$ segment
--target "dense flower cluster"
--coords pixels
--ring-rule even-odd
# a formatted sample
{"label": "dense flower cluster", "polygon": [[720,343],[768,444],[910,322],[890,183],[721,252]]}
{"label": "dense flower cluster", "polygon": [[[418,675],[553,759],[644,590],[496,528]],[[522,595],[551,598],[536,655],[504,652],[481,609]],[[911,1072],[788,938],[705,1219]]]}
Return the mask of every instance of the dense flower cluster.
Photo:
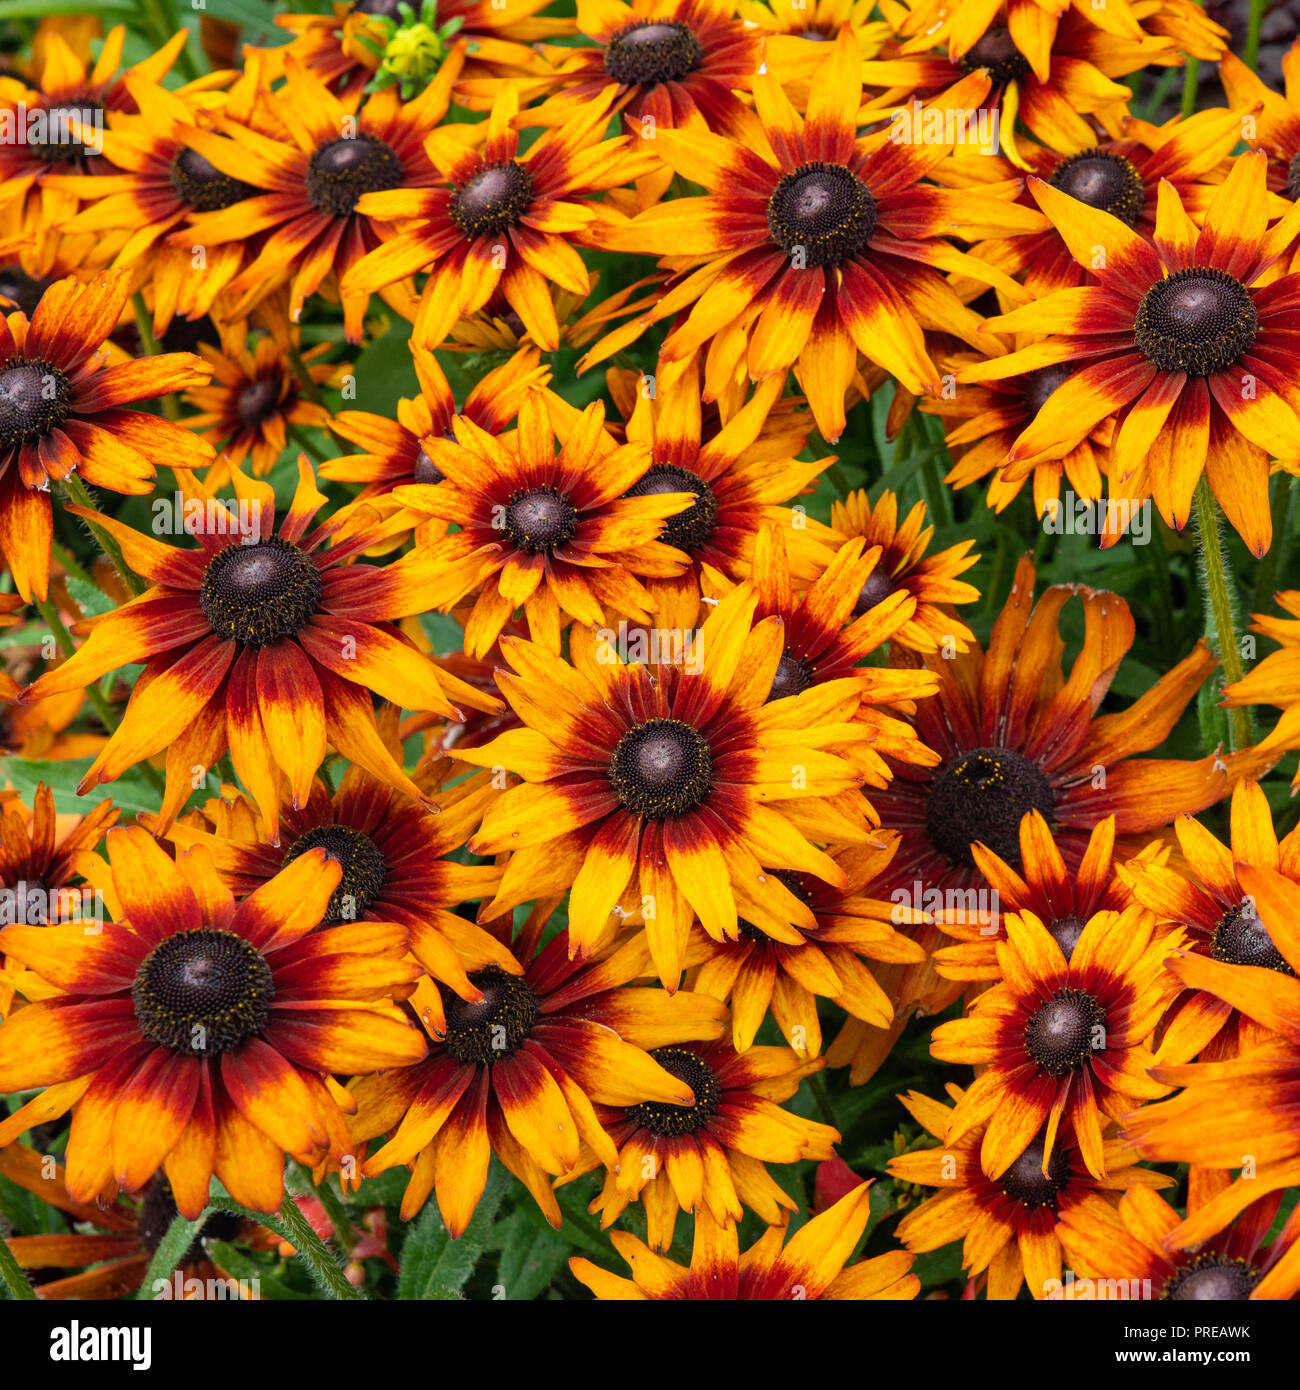
{"label": "dense flower cluster", "polygon": [[[293,0],[166,33],[163,3],[104,33],[95,17],[2,18],[0,28],[0,1117],[0,1240],[5,1278],[48,1298],[121,1297],[153,1278],[290,1296],[312,1286],[411,1297],[495,1294],[605,1299],[1052,1299],[1121,1279],[1154,1300],[1300,1298],[1300,824],[1300,619],[1292,477],[1300,473],[1300,40],[1283,58],[1284,91],[1259,62],[1258,5],[1244,47],[1192,0],[1111,0],[1102,7],[936,0]],[[431,1293],[431,1240],[463,1242],[460,1283]]]}

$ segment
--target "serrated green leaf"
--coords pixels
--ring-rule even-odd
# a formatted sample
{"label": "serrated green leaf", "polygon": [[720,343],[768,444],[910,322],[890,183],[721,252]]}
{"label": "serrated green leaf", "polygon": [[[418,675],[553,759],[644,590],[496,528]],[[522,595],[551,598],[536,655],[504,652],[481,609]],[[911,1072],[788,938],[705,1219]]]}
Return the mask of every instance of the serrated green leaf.
{"label": "serrated green leaf", "polygon": [[429,1199],[421,1216],[409,1231],[402,1249],[397,1295],[398,1300],[427,1301],[461,1300],[464,1286],[482,1255],[490,1248],[496,1212],[512,1180],[495,1158],[490,1167],[487,1185],[466,1231],[456,1240],[447,1231],[435,1200]]}
{"label": "serrated green leaf", "polygon": [[527,1198],[521,1197],[519,1207],[508,1223],[497,1272],[497,1285],[506,1301],[531,1301],[543,1293],[563,1267],[572,1251],[572,1247],[562,1234],[553,1230]]}

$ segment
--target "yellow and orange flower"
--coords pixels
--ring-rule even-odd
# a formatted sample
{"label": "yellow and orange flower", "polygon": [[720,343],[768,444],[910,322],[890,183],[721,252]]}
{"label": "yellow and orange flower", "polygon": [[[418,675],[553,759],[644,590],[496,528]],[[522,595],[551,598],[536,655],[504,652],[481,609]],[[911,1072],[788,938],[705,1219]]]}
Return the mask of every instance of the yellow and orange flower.
{"label": "yellow and orange flower", "polygon": [[1161,191],[1154,245],[1110,213],[1093,208],[1036,179],[1029,187],[1081,266],[1091,269],[1097,283],[1055,292],[988,322],[997,331],[1049,333],[1047,340],[957,372],[958,381],[986,381],[1068,363],[1082,364],[1059,385],[1011,448],[1007,462],[1018,469],[1070,452],[1109,416],[1117,417],[1110,458],[1111,496],[1151,498],[1170,527],[1185,527],[1202,475],[1233,526],[1257,557],[1268,551],[1272,535],[1268,488],[1271,456],[1300,469],[1300,416],[1292,379],[1300,331],[1290,325],[1300,298],[1300,274],[1259,283],[1300,234],[1300,207],[1269,229],[1263,154],[1241,155],[1211,200],[1199,231],[1170,184]]}
{"label": "yellow and orange flower", "polygon": [[[844,430],[846,394],[855,379],[859,351],[915,395],[941,386],[924,339],[924,329],[941,329],[984,351],[998,346],[943,278],[950,271],[999,286],[1017,302],[1025,292],[997,270],[958,251],[945,237],[951,231],[973,238],[1040,227],[1040,215],[1001,196],[922,185],[921,180],[951,151],[952,143],[899,142],[883,131],[859,140],[855,121],[862,88],[856,41],[846,27],[814,82],[806,118],[799,115],[771,70],[755,78],[755,100],[763,131],[739,139],[693,128],[659,131],[653,143],[658,155],[681,176],[710,190],[707,196],[667,200],[607,234],[614,249],[662,255],[682,277],[653,311],[608,334],[582,359],[584,368],[634,341],[650,324],[681,315],[662,346],[661,369],[682,372],[707,343],[706,399],[715,399],[737,374],[759,379],[793,368],[824,437],[834,443]],[[948,96],[955,106],[970,107],[987,91],[987,79],[974,73]]]}
{"label": "yellow and orange flower", "polygon": [[[590,630],[572,629],[572,665],[531,643],[504,639],[501,649],[513,670],[498,673],[498,685],[525,726],[457,755],[469,763],[517,772],[525,783],[502,792],[469,845],[474,853],[512,852],[492,912],[572,888],[568,918],[572,950],[590,952],[629,911],[642,911],[656,970],[669,991],[678,985],[689,930],[696,917],[713,940],[737,939],[742,919],[779,932],[808,913],[772,871],[791,868],[843,887],[847,872],[816,845],[825,822],[805,829],[799,806],[858,787],[863,778],[842,753],[862,740],[861,726],[847,723],[861,699],[857,682],[846,678],[768,703],[783,647],[782,623],[774,616],[751,627],[756,598],[744,587],[721,600],[699,632],[687,660],[655,667],[620,664]],[[867,836],[846,823],[836,823],[845,844]]]}
{"label": "yellow and orange flower", "polygon": [[386,1132],[389,1140],[361,1166],[367,1177],[404,1163],[413,1171],[400,1210],[408,1221],[434,1192],[447,1231],[457,1237],[465,1230],[483,1192],[492,1152],[527,1187],[549,1222],[558,1229],[562,1221],[550,1180],[573,1169],[584,1141],[608,1165],[615,1161],[617,1149],[597,1118],[596,1105],[695,1104],[693,1089],[646,1051],[665,1040],[715,1039],[722,1030],[726,1009],[706,996],[624,986],[645,974],[649,961],[643,935],[613,946],[591,962],[574,962],[566,933],[561,931],[539,952],[538,939],[546,915],[535,912],[513,945],[509,943],[509,915],[494,922],[500,940],[462,950],[477,999],[464,1000],[448,989],[424,985],[411,1002],[434,1041],[427,1062],[365,1078],[352,1087],[358,1108],[350,1132],[362,1144]]}
{"label": "yellow and orange flower", "polygon": [[200,358],[185,352],[107,365],[101,347],[118,322],[129,291],[127,272],[115,270],[82,287],[70,277],[46,289],[30,321],[19,311],[0,321],[0,537],[0,549],[22,597],[46,599],[53,532],[50,486],[74,473],[87,484],[121,493],[144,494],[152,491],[156,459],[164,457],[172,468],[193,470],[212,459],[211,447],[174,423],[126,406],[195,385],[207,377]]}
{"label": "yellow and orange flower", "polygon": [[944,1140],[954,1144],[978,1126],[986,1125],[978,1154],[982,1172],[992,1179],[1004,1174],[1042,1132],[1041,1172],[1050,1173],[1050,1163],[1063,1131],[1073,1134],[1083,1166],[1097,1180],[1107,1177],[1108,1161],[1103,1142],[1103,1116],[1118,1120],[1138,1102],[1166,1095],[1169,1088],[1151,1079],[1151,1039],[1179,984],[1164,971],[1165,962],[1181,933],[1157,931],[1154,917],[1137,906],[1119,912],[1101,911],[1087,921],[1068,960],[1044,923],[1030,912],[1006,914],[1002,920],[1007,939],[996,946],[1003,980],[974,1001],[968,1017],[939,1025],[932,1035],[932,1054],[941,1060],[985,1067],[956,1104]]}
{"label": "yellow and orange flower", "polygon": [[410,512],[460,525],[456,534],[429,540],[420,550],[421,562],[440,578],[422,593],[423,607],[449,608],[475,590],[479,594],[465,628],[464,649],[472,658],[486,655],[517,608],[523,608],[533,641],[558,654],[562,626],[572,623],[602,625],[611,613],[650,623],[652,597],[640,579],[673,577],[684,570],[688,557],[658,539],[666,519],[693,505],[690,493],[673,478],[667,491],[654,486],[649,449],[636,441],[619,447],[605,432],[603,403],[591,404],[557,450],[544,393],[531,388],[522,395],[516,432],[497,438],[462,414],[452,420],[455,442],[429,437],[426,456],[443,481],[415,483],[396,488],[390,496]]}
{"label": "yellow and orange flower", "polygon": [[792,1097],[803,1078],[821,1069],[823,1061],[802,1059],[785,1047],[755,1047],[739,1055],[728,1040],[692,1045],[669,1044],[652,1049],[651,1058],[693,1092],[693,1102],[661,1101],[595,1107],[596,1118],[616,1149],[617,1159],[611,1163],[607,1149],[585,1146],[564,1182],[605,1163],[605,1185],[588,1210],[600,1215],[602,1229],[613,1225],[631,1203],[639,1201],[645,1211],[648,1245],[661,1252],[671,1248],[678,1213],[708,1213],[714,1222],[740,1221],[746,1206],[768,1225],[780,1224],[798,1206],[767,1171],[765,1164],[831,1159],[840,1136],[836,1129],[783,1110],[778,1103]]}
{"label": "yellow and orange flower", "polygon": [[[888,1172],[902,1182],[945,1189],[906,1212],[895,1234],[911,1252],[924,1253],[963,1240],[963,1268],[971,1279],[982,1283],[990,1301],[1014,1300],[1024,1285],[1036,1301],[1049,1296],[1062,1274],[1062,1250],[1055,1231],[1061,1216],[1078,1208],[1101,1220],[1113,1220],[1114,1200],[1106,1195],[1140,1184],[1155,1188],[1173,1186],[1173,1178],[1135,1165],[1135,1152],[1115,1138],[1103,1138],[1105,1177],[1091,1175],[1067,1131],[1045,1163],[1043,1135],[1036,1136],[1004,1171],[990,1178],[981,1168],[979,1152],[984,1130],[979,1126],[951,1144],[945,1140],[954,1107],[914,1091],[898,1098],[917,1122],[940,1143],[934,1147],[909,1151],[888,1161]],[[964,1092],[949,1084],[949,1096],[958,1103]]]}
{"label": "yellow and orange flower", "polygon": [[309,529],[324,499],[304,456],[300,456],[298,485],[291,506],[277,526],[271,486],[232,471],[242,508],[235,512],[200,488],[188,495],[182,519],[197,548],[177,549],[101,515],[95,519],[120,542],[126,562],[151,582],[140,598],[95,620],[90,637],[74,656],[23,692],[29,700],[84,685],[131,661],[147,662],[119,727],[81,781],[83,790],[113,779],[142,759],[167,749],[167,791],[159,818],[165,830],[190,793],[194,766],[210,769],[228,748],[237,774],[260,808],[265,836],[274,840],[279,807],[287,794],[304,803],[328,745],[389,784],[421,797],[377,732],[371,692],[410,708],[455,712],[454,699],[476,708],[495,708],[495,701],[443,672],[397,633],[392,622],[425,607],[420,596],[441,569],[416,552],[381,568],[349,563],[383,532],[373,516],[348,529],[336,518]]}
{"label": "yellow and orange flower", "polygon": [[629,137],[603,139],[615,90],[613,86],[519,153],[518,90],[509,84],[501,90],[486,121],[473,126],[453,126],[428,134],[423,147],[434,170],[425,187],[366,193],[357,206],[360,214],[403,224],[403,230],[354,265],[342,279],[344,295],[363,296],[429,270],[415,321],[414,339],[419,346],[437,348],[460,319],[480,311],[498,291],[542,351],[558,347],[559,331],[550,284],[584,298],[592,284],[576,245],[603,245],[602,229],[617,215],[585,197],[629,182],[647,162],[629,151]]}
{"label": "yellow and orange flower", "polygon": [[613,1231],[610,1238],[632,1270],[632,1279],[623,1279],[578,1256],[570,1260],[571,1272],[601,1300],[907,1301],[916,1298],[921,1281],[910,1272],[913,1257],[898,1250],[846,1266],[870,1219],[869,1183],[864,1183],[803,1225],[783,1248],[786,1225],[772,1226],[746,1253],[739,1254],[739,1225],[714,1221],[704,1209],[696,1219],[692,1260],[687,1269],[654,1252],[629,1232]]}
{"label": "yellow and orange flower", "polygon": [[205,1207],[214,1171],[238,1203],[259,1211],[274,1211],[282,1201],[285,1152],[313,1166],[347,1148],[343,1093],[330,1076],[412,1064],[425,1055],[425,1040],[393,1001],[410,995],[420,969],[403,958],[406,933],[401,927],[366,923],[315,931],[342,871],[320,850],[311,850],[238,906],[201,849],[172,860],[142,828],[111,830],[101,885],[121,911],[92,935],[81,926],[12,926],[0,931],[0,948],[56,989],[58,995],[16,1010],[0,1028],[0,1086],[6,1091],[46,1088],[0,1125],[0,1146],[32,1126],[73,1111],[67,1150],[66,1190],[75,1202],[110,1201],[119,1189],[137,1193],[164,1168],[181,1214],[195,1220]]}
{"label": "yellow and orange flower", "polygon": [[[1259,744],[1260,749],[1293,749],[1300,744],[1300,589],[1277,592],[1272,598],[1276,605],[1292,616],[1288,618],[1253,613],[1252,631],[1279,643],[1279,650],[1269,654],[1239,680],[1225,686],[1223,704],[1230,708],[1264,704],[1278,707],[1282,712],[1273,730]],[[1300,788],[1300,769],[1297,769],[1292,788]]]}

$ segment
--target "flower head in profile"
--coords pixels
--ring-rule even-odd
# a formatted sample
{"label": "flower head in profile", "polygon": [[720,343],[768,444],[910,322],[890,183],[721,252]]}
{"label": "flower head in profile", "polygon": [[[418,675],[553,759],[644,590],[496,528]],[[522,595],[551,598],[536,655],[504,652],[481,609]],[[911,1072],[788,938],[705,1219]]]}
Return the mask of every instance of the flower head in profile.
{"label": "flower head in profile", "polygon": [[73,1111],[67,1150],[66,1189],[75,1202],[110,1201],[119,1189],[137,1193],[163,1170],[182,1213],[195,1220],[204,1208],[214,1172],[238,1202],[255,1210],[274,1211],[282,1199],[285,1154],[315,1166],[346,1150],[345,1098],[331,1076],[404,1066],[425,1056],[424,1038],[393,1002],[410,994],[420,969],[405,957],[406,932],[398,926],[364,923],[315,931],[341,875],[321,849],[306,854],[238,905],[201,849],[172,860],[142,828],[118,829],[108,836],[109,864],[96,876],[119,918],[88,934],[83,925],[12,926],[0,931],[0,948],[54,988],[54,995],[17,1010],[0,1028],[0,1083],[5,1091],[45,1088],[0,1126],[0,1146],[35,1124]]}

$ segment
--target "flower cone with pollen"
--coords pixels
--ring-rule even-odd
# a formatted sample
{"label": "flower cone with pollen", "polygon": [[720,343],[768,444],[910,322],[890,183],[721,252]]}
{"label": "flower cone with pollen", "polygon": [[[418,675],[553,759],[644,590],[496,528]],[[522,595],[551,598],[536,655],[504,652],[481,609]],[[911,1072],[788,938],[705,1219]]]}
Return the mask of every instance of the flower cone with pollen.
{"label": "flower cone with pollen", "polygon": [[774,1225],[743,1255],[739,1252],[739,1223],[715,1221],[705,1207],[696,1218],[692,1262],[687,1269],[654,1252],[629,1232],[613,1231],[610,1238],[633,1272],[631,1280],[617,1276],[581,1257],[570,1260],[571,1272],[602,1301],[691,1300],[743,1300],[787,1302],[791,1300],[902,1301],[914,1299],[921,1288],[919,1279],[909,1272],[913,1256],[896,1250],[846,1266],[870,1219],[869,1182],[864,1182],[828,1209],[806,1222],[783,1248],[786,1224]]}
{"label": "flower cone with pollen", "polygon": [[443,480],[436,484],[416,483],[394,489],[392,500],[416,513],[461,526],[456,534],[429,541],[419,553],[443,575],[441,607],[449,607],[478,590],[463,642],[470,656],[485,656],[516,609],[523,608],[533,641],[558,653],[562,626],[572,622],[601,626],[609,614],[623,614],[649,624],[651,596],[638,576],[677,576],[685,566],[686,556],[658,539],[666,520],[691,505],[691,494],[675,487],[665,493],[636,494],[650,463],[648,451],[637,442],[617,447],[604,431],[604,405],[590,404],[557,450],[543,392],[529,389],[520,403],[518,429],[507,436],[493,436],[462,415],[454,419],[455,442],[429,438],[426,453]]}
{"label": "flower cone with pollen", "polygon": [[1269,459],[1300,460],[1300,419],[1291,375],[1300,332],[1291,325],[1300,297],[1300,274],[1269,279],[1267,273],[1300,235],[1300,206],[1270,228],[1263,154],[1240,156],[1210,202],[1201,230],[1194,225],[1172,185],[1162,185],[1153,245],[1110,213],[1089,207],[1037,179],[1029,187],[1081,265],[1091,268],[1096,284],[1056,292],[988,322],[997,331],[1051,334],[1046,340],[957,373],[959,382],[991,380],[1069,362],[1084,364],[1063,382],[1011,447],[1008,464],[1016,468],[1067,454],[1109,416],[1117,420],[1109,458],[1112,490],[1135,500],[1150,496],[1170,527],[1185,527],[1202,473],[1231,523],[1256,557],[1268,551],[1272,536],[1268,491]]}
{"label": "flower cone with pollen", "polygon": [[1239,884],[1253,903],[1257,917],[1291,973],[1255,964],[1241,964],[1180,951],[1167,966],[1181,986],[1209,992],[1259,1027],[1239,1032],[1238,1056],[1158,1067],[1153,1075],[1164,1083],[1185,1088],[1178,1095],[1125,1117],[1126,1132],[1144,1156],[1160,1160],[1173,1157],[1209,1168],[1238,1169],[1247,1154],[1254,1160],[1253,1174],[1239,1177],[1222,1200],[1236,1211],[1264,1192],[1300,1184],[1300,1139],[1291,1118],[1300,1104],[1300,978],[1300,885],[1278,869],[1238,861],[1233,867]]}
{"label": "flower cone with pollen", "polygon": [[831,858],[846,872],[846,883],[837,888],[809,875],[783,872],[776,875],[805,909],[780,928],[770,921],[762,929],[742,920],[738,940],[715,941],[697,928],[687,955],[687,967],[700,966],[692,977],[693,989],[732,1003],[732,1041],[738,1052],[746,1052],[769,1011],[788,1044],[801,1057],[817,1057],[823,1037],[816,1002],[828,997],[853,1016],[881,1028],[888,1027],[894,1018],[893,1003],[865,961],[916,963],[924,959],[924,949],[895,929],[897,924],[921,920],[923,913],[874,896],[872,891],[897,848],[897,836],[885,829],[876,833],[875,843],[833,851]]}
{"label": "flower cone with pollen", "polygon": [[941,1060],[986,1066],[955,1108],[945,1138],[953,1144],[978,1125],[988,1123],[979,1151],[982,1171],[992,1178],[1004,1172],[1043,1130],[1042,1171],[1047,1171],[1063,1125],[1069,1125],[1086,1171],[1101,1180],[1108,1172],[1102,1137],[1102,1116],[1118,1119],[1138,1102],[1166,1095],[1167,1088],[1148,1077],[1151,1038],[1178,986],[1164,970],[1165,960],[1181,934],[1156,932],[1154,917],[1134,906],[1121,912],[1099,911],[1085,926],[1068,961],[1044,924],[1031,913],[1008,914],[1002,919],[1007,939],[997,946],[1003,981],[976,999],[967,1018],[940,1025],[932,1035],[932,1054]]}
{"label": "flower cone with pollen", "polygon": [[[862,89],[857,43],[846,26],[815,81],[806,119],[797,113],[771,70],[754,78],[755,99],[764,134],[744,141],[697,129],[658,131],[653,144],[659,156],[683,177],[709,188],[709,195],[662,202],[609,234],[616,249],[663,256],[683,276],[652,312],[607,335],[583,358],[583,367],[610,356],[655,323],[681,315],[663,345],[661,361],[672,374],[685,369],[707,343],[706,398],[714,399],[740,372],[758,380],[793,368],[824,437],[835,442],[845,427],[845,398],[857,371],[858,351],[914,393],[939,390],[939,377],[926,349],[924,329],[939,329],[962,337],[981,350],[999,350],[991,335],[977,336],[981,321],[954,293],[940,273],[955,271],[998,286],[1017,303],[1025,294],[1013,281],[944,240],[949,229],[973,236],[1040,226],[1038,214],[1006,200],[919,184],[952,148],[942,142],[904,144],[882,131],[858,140],[855,117]],[[977,104],[988,79],[974,74],[944,99],[964,109]]]}
{"label": "flower cone with pollen", "polygon": [[514,944],[508,942],[509,916],[497,920],[498,935],[491,955],[471,947],[462,951],[478,1000],[423,985],[411,1002],[434,1041],[426,1063],[363,1079],[353,1087],[358,1107],[350,1132],[359,1144],[386,1133],[389,1140],[362,1165],[367,1177],[404,1163],[412,1172],[401,1207],[402,1219],[411,1219],[433,1191],[448,1232],[457,1237],[465,1230],[483,1192],[492,1152],[526,1186],[553,1227],[562,1225],[550,1178],[572,1171],[584,1143],[608,1166],[616,1162],[617,1150],[598,1120],[595,1106],[624,1106],[644,1103],[694,1105],[692,1088],[645,1050],[669,1041],[717,1038],[724,1025],[725,1009],[718,1001],[683,991],[672,997],[658,989],[628,987],[628,981],[646,975],[649,958],[643,933],[613,944],[590,962],[574,962],[564,931],[536,950],[543,916],[535,912]]}
{"label": "flower cone with pollen", "polygon": [[[721,600],[700,631],[692,664],[650,668],[612,663],[593,635],[574,628],[572,666],[528,643],[505,640],[502,650],[513,671],[498,674],[499,687],[525,726],[458,755],[467,762],[519,772],[525,784],[502,792],[469,845],[475,853],[513,852],[491,912],[572,887],[569,912],[571,950],[584,953],[596,947],[630,903],[642,910],[656,970],[669,991],[678,985],[687,937],[695,917],[714,940],[736,939],[741,919],[783,929],[801,905],[769,869],[793,869],[842,886],[846,872],[812,841],[782,803],[834,796],[861,784],[861,777],[841,753],[862,739],[861,727],[848,722],[861,699],[856,682],[845,679],[766,704],[783,648],[782,623],[775,616],[751,627],[755,598],[746,586]],[[846,842],[865,837],[843,820]]]}
{"label": "flower cone with pollen", "polygon": [[104,516],[95,519],[121,543],[127,563],[151,582],[140,598],[95,620],[90,637],[72,658],[28,688],[23,698],[34,699],[89,683],[129,661],[147,662],[121,724],[83,779],[82,790],[113,779],[138,761],[167,749],[167,789],[158,824],[164,831],[190,793],[193,766],[210,767],[229,748],[237,774],[259,806],[265,838],[275,840],[279,807],[286,797],[303,804],[328,746],[395,787],[420,796],[377,733],[371,691],[402,706],[455,712],[454,698],[476,708],[495,708],[497,703],[443,672],[396,633],[392,621],[422,609],[441,568],[415,553],[382,567],[348,563],[383,532],[374,515],[355,514],[349,527],[335,519],[310,527],[324,501],[304,455],[299,457],[299,480],[291,506],[277,527],[271,486],[233,470],[236,492],[251,518],[248,544],[239,517],[196,485],[190,497],[200,505],[184,519],[197,548],[170,547]]}
{"label": "flower cone with pollen", "polygon": [[[1162,925],[1183,929],[1189,949],[1216,962],[1295,976],[1293,969],[1274,943],[1266,919],[1237,875],[1239,863],[1280,875],[1300,889],[1300,828],[1278,841],[1266,796],[1257,782],[1244,780],[1233,789],[1229,845],[1224,845],[1204,826],[1185,814],[1174,822],[1181,854],[1180,867],[1140,858],[1119,867],[1119,876],[1135,900],[1153,912]],[[1163,1064],[1177,1064],[1197,1055],[1208,1062],[1249,1050],[1260,1040],[1261,1030],[1210,990],[1185,991],[1173,1005],[1161,1038],[1157,1059]]]}
{"label": "flower cone with pollen", "polygon": [[71,277],[47,288],[30,321],[20,311],[0,320],[0,551],[24,600],[46,599],[53,526],[50,487],[74,473],[86,484],[128,494],[146,494],[154,488],[154,459],[163,458],[175,469],[194,469],[212,460],[212,448],[172,422],[126,406],[201,383],[208,375],[200,359],[189,353],[170,354],[107,366],[100,348],[117,324],[129,293],[127,272],[108,272],[83,286]]}
{"label": "flower cone with pollen", "polygon": [[[1135,1187],[1126,1192],[1118,1207],[1118,1221],[1081,1208],[1064,1213],[1057,1234],[1073,1269],[1082,1278],[1131,1281],[1127,1287],[1141,1291],[1140,1297],[1176,1301],[1294,1300],[1300,1291],[1300,1220],[1293,1213],[1273,1240],[1267,1239],[1278,1210],[1280,1194],[1261,1194],[1254,1189],[1227,1230],[1220,1228],[1198,1249],[1187,1249],[1179,1236],[1189,1223],[1180,1221],[1177,1211],[1150,1187]],[[1189,1197],[1189,1222],[1204,1214]]]}
{"label": "flower cone with pollen", "polygon": [[[943,1189],[908,1211],[897,1228],[898,1239],[915,1254],[935,1250],[958,1238],[963,1240],[963,1269],[973,1280],[985,1275],[986,1298],[991,1301],[1014,1300],[1025,1285],[1035,1300],[1048,1296],[1052,1281],[1061,1279],[1062,1252],[1055,1228],[1064,1213],[1078,1208],[1097,1215],[1100,1220],[1113,1219],[1115,1194],[1141,1183],[1154,1188],[1173,1186],[1171,1177],[1135,1166],[1135,1152],[1113,1137],[1102,1141],[1106,1175],[1097,1179],[1087,1169],[1068,1132],[1063,1133],[1050,1159],[1043,1165],[1043,1136],[1038,1134],[1003,1172],[991,1178],[981,1169],[979,1152],[985,1127],[979,1126],[954,1142],[945,1142],[954,1107],[913,1091],[899,1098],[910,1114],[939,1144],[911,1150],[888,1161],[889,1174],[902,1182]],[[949,1083],[949,1098],[959,1103],[964,1091]]]}
{"label": "flower cone with pollen", "polygon": [[769,1225],[781,1224],[797,1205],[768,1174],[765,1164],[830,1159],[840,1136],[833,1128],[784,1111],[778,1103],[791,1097],[803,1079],[825,1065],[819,1059],[803,1060],[785,1047],[756,1047],[738,1055],[728,1039],[711,1043],[660,1046],[650,1053],[658,1064],[693,1090],[693,1103],[653,1102],[627,1106],[596,1106],[596,1116],[617,1150],[617,1163],[610,1164],[604,1154],[586,1146],[564,1182],[606,1163],[605,1185],[588,1210],[601,1216],[602,1229],[612,1225],[633,1201],[644,1206],[649,1246],[661,1252],[671,1248],[678,1213],[707,1211],[714,1222],[739,1221],[747,1207]]}
{"label": "flower cone with pollen", "polygon": [[198,849],[171,860],[144,829],[110,831],[109,864],[97,878],[119,918],[91,936],[81,926],[9,927],[0,933],[0,947],[60,991],[58,997],[25,1006],[0,1027],[0,1083],[6,1091],[48,1087],[0,1125],[0,1146],[35,1124],[74,1110],[67,1150],[67,1192],[86,1203],[141,1188],[162,1168],[183,1214],[194,1220],[204,1207],[214,1171],[238,1203],[273,1212],[282,1200],[284,1153],[311,1165],[346,1151],[347,1134],[333,1073],[352,1074],[413,1063],[425,1055],[424,1040],[393,1001],[409,995],[420,970],[403,958],[407,933],[396,925],[361,923],[314,932],[341,874],[321,850],[309,852],[239,905],[219,879],[209,855]]}

